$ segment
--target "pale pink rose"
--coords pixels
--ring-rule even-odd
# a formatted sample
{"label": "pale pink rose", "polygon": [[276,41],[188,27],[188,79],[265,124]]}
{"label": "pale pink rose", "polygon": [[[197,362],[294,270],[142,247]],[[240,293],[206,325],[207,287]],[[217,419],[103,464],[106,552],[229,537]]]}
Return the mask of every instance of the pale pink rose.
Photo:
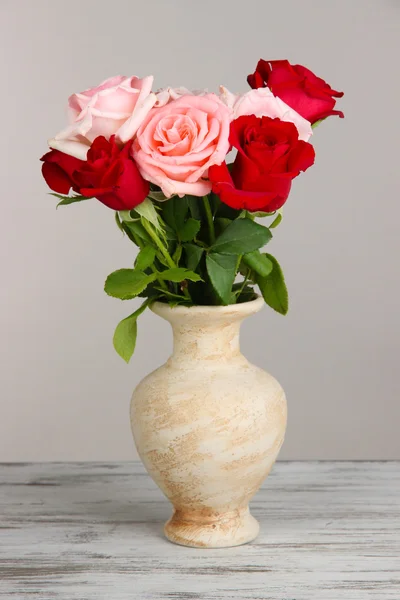
{"label": "pale pink rose", "polygon": [[186,95],[194,95],[203,96],[208,94],[208,90],[197,90],[191,91],[184,87],[174,88],[168,87],[157,90],[156,94],[157,100],[154,106],[157,107],[162,107],[170,102],[179,98]]}
{"label": "pale pink rose", "polygon": [[230,111],[215,94],[200,95],[185,95],[159,108],[153,108],[143,122],[138,131],[132,149],[133,154],[142,176],[147,180],[161,187],[166,197],[177,195],[181,197],[186,194],[202,196],[210,192],[212,184],[206,179],[209,166],[223,162],[229,149],[229,132],[231,117]]}
{"label": "pale pink rose", "polygon": [[70,125],[49,141],[49,146],[53,148],[85,161],[88,149],[95,138],[102,135],[108,139],[115,134],[118,140],[124,143],[133,138],[140,125],[156,101],[156,96],[151,91],[153,80],[151,76],[141,79],[134,77],[117,76],[108,79],[98,86],[77,94],[73,94],[69,99],[68,113]]}
{"label": "pale pink rose", "polygon": [[262,88],[254,89],[242,95],[235,95],[221,85],[220,90],[220,98],[233,112],[233,120],[241,116],[253,114],[258,117],[267,116],[273,118],[279,118],[284,121],[293,123],[298,130],[300,140],[308,141],[312,134],[311,123],[296,112],[279,98],[273,95],[269,88]]}

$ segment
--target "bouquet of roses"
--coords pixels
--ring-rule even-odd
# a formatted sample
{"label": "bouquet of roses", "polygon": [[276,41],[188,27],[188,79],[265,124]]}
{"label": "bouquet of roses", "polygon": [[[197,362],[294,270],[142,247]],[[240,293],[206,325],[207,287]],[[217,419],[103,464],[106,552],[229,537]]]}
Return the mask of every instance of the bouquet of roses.
{"label": "bouquet of roses", "polygon": [[[105,283],[106,294],[124,300],[145,297],[140,308],[118,324],[114,336],[114,347],[127,362],[134,351],[138,317],[150,303],[156,300],[174,305],[229,305],[255,299],[257,285],[266,303],[282,315],[288,311],[288,295],[281,268],[275,257],[260,250],[272,239],[272,231],[282,220],[281,210],[289,195],[293,179],[314,164],[315,152],[309,141],[314,127],[330,115],[344,115],[335,109],[335,98],[343,96],[303,66],[290,64],[287,60],[271,61],[260,60],[254,73],[247,77],[251,90],[241,95],[233,94],[222,85],[218,94],[169,88],[152,92],[153,77],[111,77],[97,87],[70,96],[68,108],[70,125],[48,142],[51,150],[41,158],[44,179],[60,200],[57,206],[96,199],[114,211],[117,226],[139,249],[134,265],[111,273]],[[269,219],[266,225],[257,222],[256,217]],[[236,155],[229,162],[228,154],[235,149]]]}

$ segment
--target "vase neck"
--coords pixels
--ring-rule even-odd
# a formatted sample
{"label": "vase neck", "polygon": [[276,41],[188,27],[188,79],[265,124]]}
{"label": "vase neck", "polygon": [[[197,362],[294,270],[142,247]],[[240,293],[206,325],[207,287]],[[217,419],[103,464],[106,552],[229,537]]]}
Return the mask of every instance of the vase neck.
{"label": "vase neck", "polygon": [[173,331],[174,342],[172,360],[180,363],[184,362],[199,361],[230,361],[234,358],[240,356],[239,334],[241,322],[236,321],[232,323],[213,323],[209,324],[203,323],[196,324],[190,323],[171,323]]}
{"label": "vase neck", "polygon": [[239,333],[242,321],[247,317],[259,311],[263,305],[263,300],[259,298],[247,303],[218,307],[197,306],[191,307],[179,307],[171,308],[168,304],[156,303],[151,307],[154,312],[170,322],[173,330],[174,342],[174,349],[169,363],[178,365],[201,361],[209,365],[213,361],[220,363],[235,360],[245,360],[240,352]]}

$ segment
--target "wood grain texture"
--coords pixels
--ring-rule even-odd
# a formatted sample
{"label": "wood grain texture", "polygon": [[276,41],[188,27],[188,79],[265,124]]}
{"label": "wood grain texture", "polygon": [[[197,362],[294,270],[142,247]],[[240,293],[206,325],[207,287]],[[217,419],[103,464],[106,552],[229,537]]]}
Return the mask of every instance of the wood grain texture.
{"label": "wood grain texture", "polygon": [[162,535],[162,525],[169,516],[169,505],[139,463],[18,464],[0,465],[0,597],[5,599],[110,600],[146,599],[191,600],[400,600],[400,463],[303,462],[299,463],[278,463],[251,505],[253,514],[261,523],[261,534],[251,545],[220,550],[196,550],[169,544]]}

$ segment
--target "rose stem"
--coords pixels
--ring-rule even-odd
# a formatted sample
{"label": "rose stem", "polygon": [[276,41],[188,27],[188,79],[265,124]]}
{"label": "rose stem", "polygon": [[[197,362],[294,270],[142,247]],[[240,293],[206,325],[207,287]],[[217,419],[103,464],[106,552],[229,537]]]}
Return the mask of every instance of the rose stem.
{"label": "rose stem", "polygon": [[[149,222],[144,218],[140,219],[146,231],[154,242],[161,253],[165,259],[167,263],[170,268],[177,268],[177,266],[168,252],[164,246],[162,242],[153,228]],[[183,292],[186,298],[192,301],[189,292],[187,288],[183,288]]]}

